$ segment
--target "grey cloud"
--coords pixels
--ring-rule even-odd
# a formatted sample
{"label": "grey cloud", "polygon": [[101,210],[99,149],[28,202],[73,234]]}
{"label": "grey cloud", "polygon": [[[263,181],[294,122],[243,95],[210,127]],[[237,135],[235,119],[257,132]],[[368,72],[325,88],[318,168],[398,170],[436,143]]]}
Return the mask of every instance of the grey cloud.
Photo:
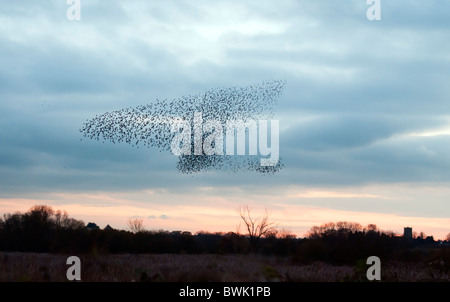
{"label": "grey cloud", "polygon": [[325,152],[305,151],[294,149],[287,150],[289,156],[286,164],[292,177],[288,182],[304,185],[339,185],[385,183],[423,182],[443,182],[450,181],[448,173],[450,162],[445,151],[449,146],[448,135],[439,137],[407,137],[383,140],[371,145],[350,149],[339,149]]}
{"label": "grey cloud", "polygon": [[[448,51],[450,47],[447,37],[450,22],[446,16],[449,4],[442,1],[383,1],[382,22],[370,22],[365,19],[366,1],[352,0],[344,4],[330,1],[283,1],[272,4],[259,1],[225,3],[220,1],[169,1],[148,3],[128,1],[82,1],[82,22],[70,22],[65,19],[65,1],[11,1],[3,3],[0,15],[8,20],[0,28],[0,143],[0,189],[2,195],[44,191],[131,190],[160,187],[175,191],[198,186],[238,186],[244,188],[279,186],[288,184],[335,185],[406,181],[447,181],[448,177],[447,137],[404,139],[395,137],[401,134],[442,126],[448,111]],[[185,177],[175,174],[176,158],[170,154],[135,149],[127,145],[91,142],[82,138],[78,130],[85,120],[98,114],[164,99],[173,99],[218,87],[243,86],[264,80],[281,78],[288,81],[277,111],[282,126],[284,115],[303,117],[320,116],[314,121],[289,123],[290,129],[281,134],[280,156],[284,158],[285,170],[275,176],[256,176],[252,173],[233,174],[217,173]],[[220,16],[224,26],[245,20],[280,25],[280,32],[268,33],[263,31],[250,35],[236,30],[208,39],[188,26],[196,25],[203,30],[213,26]],[[198,59],[186,63],[185,59],[198,54]],[[87,43],[91,34],[94,45]],[[135,30],[145,35],[133,35]],[[208,53],[215,48],[218,54]]]}
{"label": "grey cloud", "polygon": [[157,218],[165,220],[169,219],[169,216],[168,216],[164,214],[163,214],[159,216],[151,215],[146,218],[151,219],[157,219]]}
{"label": "grey cloud", "polygon": [[341,113],[341,114],[326,115],[316,119],[296,125],[289,129],[283,133],[283,141],[287,147],[316,151],[333,151],[338,148],[353,148],[368,145],[382,139],[386,139],[394,135],[404,134],[426,129],[435,128],[441,126],[446,125],[446,120],[438,117],[434,118],[430,117],[403,117],[389,114],[383,115],[370,115],[366,114],[362,115]]}

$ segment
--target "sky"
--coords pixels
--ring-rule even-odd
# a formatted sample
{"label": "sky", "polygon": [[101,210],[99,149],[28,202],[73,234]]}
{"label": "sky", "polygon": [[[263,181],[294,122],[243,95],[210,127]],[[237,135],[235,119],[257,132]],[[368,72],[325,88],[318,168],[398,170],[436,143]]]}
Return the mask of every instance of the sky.
{"label": "sky", "polygon": [[[278,227],[302,237],[312,226],[329,222],[348,221],[375,225],[402,235],[404,226],[442,240],[450,231],[450,39],[450,2],[443,0],[381,0],[380,20],[369,20],[366,12],[373,6],[364,0],[333,1],[329,0],[229,1],[216,0],[118,1],[79,0],[79,20],[72,20],[76,14],[71,2],[51,0],[43,1],[22,0],[2,2],[0,9],[0,213],[24,212],[37,203],[68,211],[70,217],[125,230],[128,218],[142,218],[146,229],[223,232],[239,230],[240,219],[236,209],[243,205],[249,205],[255,218],[267,208]],[[211,171],[192,174],[180,173],[176,167],[178,158],[169,152],[83,138],[80,129],[87,120],[104,113],[200,93],[211,89],[248,86],[268,80],[283,80],[287,84],[275,107],[275,116],[280,124],[280,153],[285,167],[277,173],[267,175],[251,171]]]}

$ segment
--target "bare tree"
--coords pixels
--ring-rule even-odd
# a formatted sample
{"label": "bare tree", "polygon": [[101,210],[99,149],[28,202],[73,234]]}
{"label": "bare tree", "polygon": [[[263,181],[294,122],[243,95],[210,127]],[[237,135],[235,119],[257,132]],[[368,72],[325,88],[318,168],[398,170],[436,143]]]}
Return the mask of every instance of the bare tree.
{"label": "bare tree", "polygon": [[265,234],[265,237],[268,238],[287,239],[292,239],[296,238],[296,235],[291,232],[290,230],[284,229],[275,229],[275,228]]}
{"label": "bare tree", "polygon": [[50,222],[55,212],[52,208],[52,207],[45,205],[36,205],[32,207],[31,207],[27,213],[26,214],[29,220],[41,225],[45,224]]}
{"label": "bare tree", "polygon": [[254,246],[258,239],[275,231],[276,227],[275,223],[269,221],[269,212],[266,207],[263,217],[253,218],[251,215],[251,209],[247,206],[242,206],[237,209],[241,218],[244,223],[247,230],[250,241]]}
{"label": "bare tree", "polygon": [[366,229],[367,232],[376,232],[378,231],[378,227],[374,224],[368,224],[368,225]]}
{"label": "bare tree", "polygon": [[143,219],[141,218],[129,218],[127,223],[128,227],[132,233],[136,233],[135,234],[143,231],[144,229],[143,223]]}
{"label": "bare tree", "polygon": [[363,229],[363,228],[360,223],[352,222],[341,221],[336,223],[337,230],[343,232],[349,232],[353,233],[362,231]]}

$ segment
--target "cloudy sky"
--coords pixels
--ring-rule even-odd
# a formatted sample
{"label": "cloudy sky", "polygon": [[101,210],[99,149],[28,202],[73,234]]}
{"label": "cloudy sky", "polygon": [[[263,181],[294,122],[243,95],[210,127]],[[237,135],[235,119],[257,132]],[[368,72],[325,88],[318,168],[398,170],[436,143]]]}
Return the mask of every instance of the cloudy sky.
{"label": "cloudy sky", "polygon": [[[328,0],[228,1],[217,0],[119,1],[80,0],[80,20],[69,21],[66,13],[71,6],[60,0],[37,1],[25,0],[1,3],[0,12],[0,213],[24,211],[36,204],[47,204],[56,209],[67,210],[70,217],[124,229],[129,217],[143,217],[146,229],[235,231],[239,223],[236,207],[249,204],[256,216],[267,208],[280,227],[302,236],[311,226],[333,221],[354,221],[366,225],[372,222],[382,229],[402,233],[404,225],[441,239],[450,231],[450,41],[450,2],[442,0],[381,1],[381,20],[369,21],[365,13],[370,7],[365,0],[332,1]],[[251,171],[234,173],[219,171],[186,175],[176,170],[177,158],[173,154],[150,148],[134,148],[127,144],[115,144],[86,139],[79,131],[85,121],[103,113],[151,103],[157,100],[171,100],[216,88],[243,87],[267,80],[286,80],[286,86],[276,106],[276,117],[280,122],[280,153],[286,167],[274,175],[262,175]]]}

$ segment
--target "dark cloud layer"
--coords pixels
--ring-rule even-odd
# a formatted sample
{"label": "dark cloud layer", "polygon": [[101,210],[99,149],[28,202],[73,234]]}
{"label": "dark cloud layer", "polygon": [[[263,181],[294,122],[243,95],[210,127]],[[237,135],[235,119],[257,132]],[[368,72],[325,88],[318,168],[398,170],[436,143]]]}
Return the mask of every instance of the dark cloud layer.
{"label": "dark cloud layer", "polygon": [[[0,11],[0,167],[0,189],[3,194],[19,194],[26,191],[136,190],[157,187],[172,189],[202,185],[215,186],[279,186],[291,184],[330,185],[353,185],[365,183],[449,181],[448,135],[419,136],[414,134],[448,127],[449,109],[449,19],[445,17],[450,4],[444,1],[383,1],[381,22],[370,22],[365,18],[366,2],[357,0],[344,3],[325,1],[280,1],[275,4],[254,1],[225,3],[221,1],[166,1],[152,4],[135,1],[82,1],[82,21],[72,22],[65,19],[67,5],[62,1],[12,1],[2,4]],[[243,87],[272,78],[286,79],[286,87],[278,100],[277,115],[280,121],[280,152],[285,168],[275,175],[231,174],[221,171],[211,171],[193,176],[176,174],[177,157],[152,149],[138,149],[108,141],[103,144],[84,138],[78,131],[83,122],[97,115],[146,104],[156,106],[155,99],[176,99],[182,96],[200,94],[218,87]]]}

